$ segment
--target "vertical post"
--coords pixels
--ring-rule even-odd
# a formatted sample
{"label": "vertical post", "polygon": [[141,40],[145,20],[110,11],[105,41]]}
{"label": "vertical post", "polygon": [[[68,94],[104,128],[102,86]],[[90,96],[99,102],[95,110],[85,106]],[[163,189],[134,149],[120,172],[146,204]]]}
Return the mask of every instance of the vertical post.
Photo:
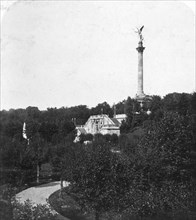
{"label": "vertical post", "polygon": [[113,117],[116,118],[116,106],[114,102],[114,113]]}
{"label": "vertical post", "polygon": [[39,172],[40,166],[39,168],[39,163],[37,161],[37,183],[39,183]]}

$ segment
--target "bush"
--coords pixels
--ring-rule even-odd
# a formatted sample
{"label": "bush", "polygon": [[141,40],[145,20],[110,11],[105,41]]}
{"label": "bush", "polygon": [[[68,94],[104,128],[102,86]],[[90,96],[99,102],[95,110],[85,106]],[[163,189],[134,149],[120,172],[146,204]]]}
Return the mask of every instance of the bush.
{"label": "bush", "polygon": [[193,139],[190,128],[190,118],[182,116],[176,113],[169,112],[164,114],[163,118],[157,123],[155,123],[149,128],[144,136],[137,145],[135,149],[133,162],[134,166],[130,177],[132,180],[131,188],[127,194],[127,204],[128,208],[127,211],[131,214],[135,214],[141,216],[151,216],[159,214],[160,212],[165,213],[169,213],[171,217],[180,210],[186,213],[192,208],[193,200],[193,186],[191,180],[191,174],[190,169],[191,165],[190,154]]}
{"label": "bush", "polygon": [[13,220],[55,220],[57,219],[57,215],[53,213],[52,212],[51,207],[50,209],[49,205],[45,205],[37,204],[39,205],[34,205],[28,200],[22,204],[16,201],[15,200],[13,204]]}
{"label": "bush", "polygon": [[56,214],[54,214],[48,204],[46,205],[40,205],[42,204],[36,205],[33,204],[28,200],[23,203],[19,203],[15,198],[16,193],[23,189],[21,188],[12,187],[11,185],[5,185],[1,191],[0,194],[0,219],[5,220],[56,220],[57,218]]}

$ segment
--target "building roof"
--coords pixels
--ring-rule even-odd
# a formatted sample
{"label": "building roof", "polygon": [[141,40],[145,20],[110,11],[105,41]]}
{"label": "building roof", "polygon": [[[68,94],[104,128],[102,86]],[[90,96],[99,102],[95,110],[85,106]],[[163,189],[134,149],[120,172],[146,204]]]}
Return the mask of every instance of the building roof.
{"label": "building roof", "polygon": [[116,126],[120,126],[121,125],[119,121],[115,118],[110,118],[114,123]]}
{"label": "building roof", "polygon": [[100,130],[119,130],[119,127],[114,125],[113,126],[111,125],[107,125],[103,126]]}
{"label": "building roof", "polygon": [[100,114],[102,115],[91,115],[89,119],[102,119],[104,117],[108,117],[108,115],[104,114]]}
{"label": "building roof", "polygon": [[77,128],[81,133],[82,134],[87,134],[86,130],[82,127],[77,127]]}
{"label": "building roof", "polygon": [[115,118],[126,118],[126,114],[116,114]]}

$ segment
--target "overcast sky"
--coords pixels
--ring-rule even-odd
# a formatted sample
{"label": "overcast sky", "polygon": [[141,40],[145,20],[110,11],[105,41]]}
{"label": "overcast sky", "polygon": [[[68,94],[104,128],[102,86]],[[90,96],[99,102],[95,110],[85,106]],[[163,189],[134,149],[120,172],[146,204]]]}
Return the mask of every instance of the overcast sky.
{"label": "overcast sky", "polygon": [[129,96],[134,97],[137,91],[137,74],[138,58],[136,49],[138,41],[137,35],[133,29],[144,25],[143,33],[145,50],[144,55],[144,92],[149,95],[165,95],[172,92],[183,92],[192,93],[195,89],[195,12],[182,2],[176,1],[18,1],[5,10],[1,22],[1,109],[20,108],[25,108],[29,106],[37,106],[41,110],[50,107],[74,106],[84,104],[90,107],[95,106],[99,103],[106,101],[111,105],[125,99]]}

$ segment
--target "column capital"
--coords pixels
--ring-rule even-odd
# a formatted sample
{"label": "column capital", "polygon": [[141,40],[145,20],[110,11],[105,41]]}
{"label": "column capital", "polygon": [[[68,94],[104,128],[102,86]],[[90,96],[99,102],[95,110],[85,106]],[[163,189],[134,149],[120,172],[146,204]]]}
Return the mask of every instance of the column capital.
{"label": "column capital", "polygon": [[145,48],[144,46],[143,48],[143,44],[142,41],[139,41],[138,46],[136,49],[138,52],[143,52]]}
{"label": "column capital", "polygon": [[136,49],[137,51],[142,53],[144,51],[145,47],[137,47]]}

